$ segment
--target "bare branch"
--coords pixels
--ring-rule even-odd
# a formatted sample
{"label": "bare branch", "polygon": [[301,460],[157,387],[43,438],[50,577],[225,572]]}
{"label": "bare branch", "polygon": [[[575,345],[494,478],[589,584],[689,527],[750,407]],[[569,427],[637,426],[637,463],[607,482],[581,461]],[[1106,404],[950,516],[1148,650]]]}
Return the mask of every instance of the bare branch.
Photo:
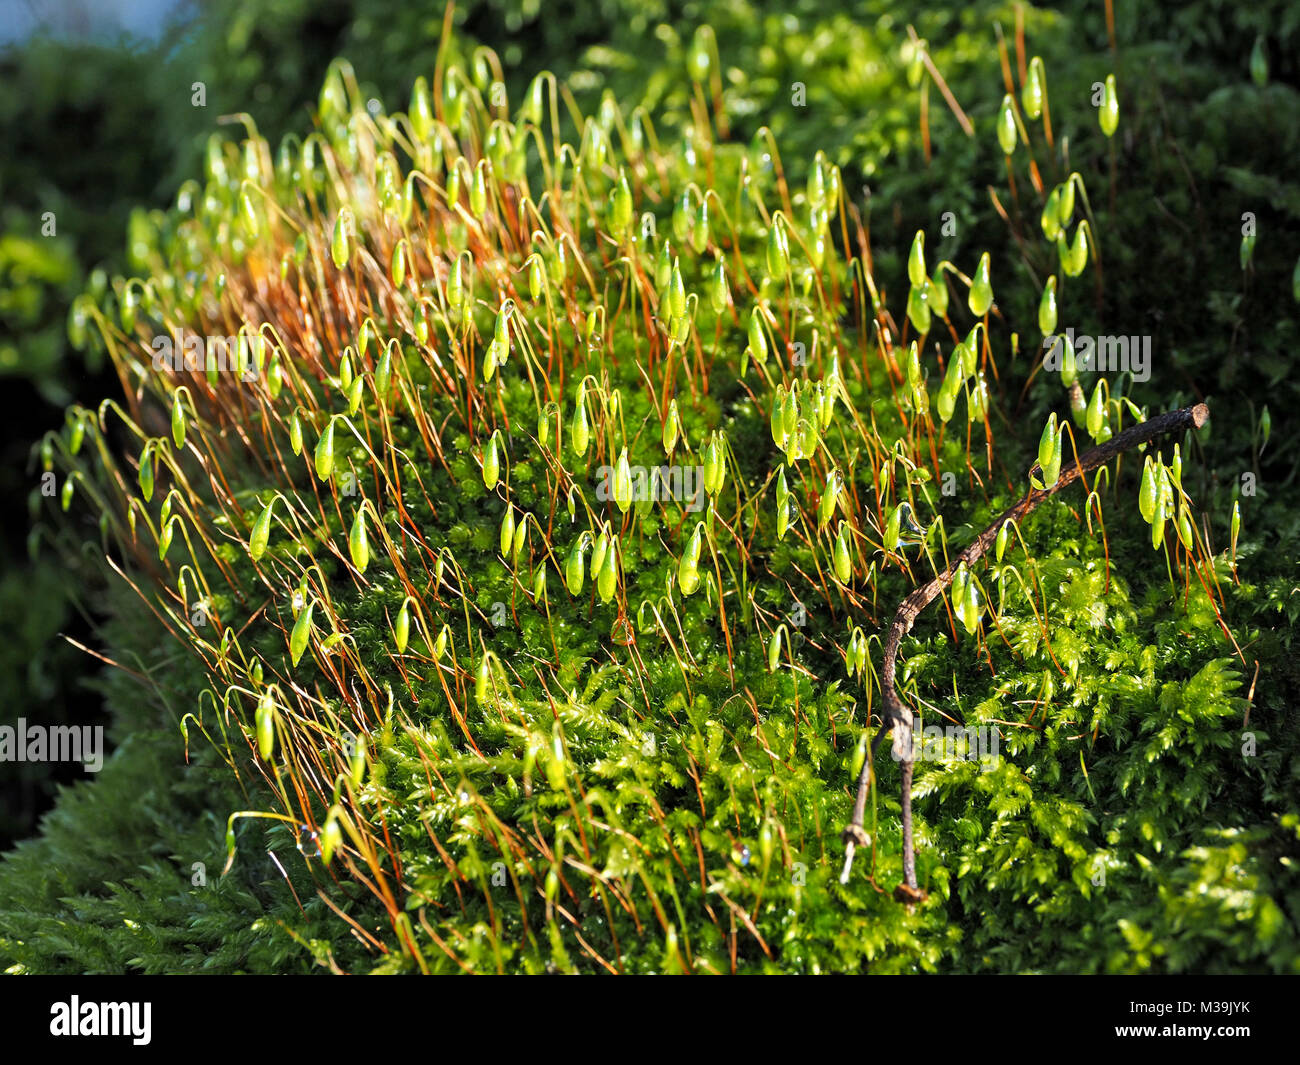
{"label": "bare branch", "polygon": [[846,845],[846,858],[840,882],[848,882],[856,847],[868,841],[863,827],[866,800],[876,754],[884,734],[898,727],[907,740],[896,739],[896,746],[902,754],[902,818],[904,842],[903,866],[904,880],[895,895],[902,901],[913,902],[923,897],[917,886],[911,812],[912,755],[911,742],[912,714],[897,695],[895,684],[897,657],[902,637],[908,633],[919,614],[949,586],[962,563],[968,567],[985,555],[1005,524],[1020,521],[1050,497],[1122,453],[1164,435],[1202,428],[1210,414],[1205,403],[1165,413],[1130,427],[1110,440],[1077,457],[1050,488],[1033,490],[994,521],[935,578],[912,592],[902,601],[885,637],[882,682],[885,720],[873,741],[871,757],[865,762],[860,774],[853,816],[842,835]]}

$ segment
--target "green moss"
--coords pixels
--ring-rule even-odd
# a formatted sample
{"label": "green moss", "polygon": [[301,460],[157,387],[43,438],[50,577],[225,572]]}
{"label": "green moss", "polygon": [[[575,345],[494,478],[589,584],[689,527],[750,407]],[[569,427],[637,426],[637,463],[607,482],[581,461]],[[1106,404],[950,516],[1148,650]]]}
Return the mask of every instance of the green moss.
{"label": "green moss", "polygon": [[[991,422],[940,419],[905,380],[907,330],[883,255],[868,286],[849,195],[821,218],[803,190],[810,170],[845,188],[844,173],[798,146],[785,157],[789,203],[758,148],[696,137],[695,155],[630,152],[612,112],[584,127],[580,179],[548,133],[527,140],[472,99],[462,128],[436,127],[442,150],[369,119],[341,66],[323,92],[312,179],[292,142],[280,174],[260,139],[213,149],[204,197],[157,220],[141,259],[156,295],[129,329],[108,299],[98,323],[120,369],[145,389],[126,432],[145,438],[183,380],[196,405],[185,453],[160,452],[159,484],[148,503],[135,497],[137,441],[124,451],[95,429],[86,452],[56,459],[105,523],[105,537],[169,632],[158,672],[175,721],[209,740],[213,814],[192,827],[212,848],[237,810],[274,816],[235,818],[228,902],[208,927],[234,932],[219,967],[274,968],[328,958],[359,970],[881,971],[1295,969],[1294,782],[1282,774],[1290,746],[1253,729],[1262,754],[1243,757],[1246,676],[1229,637],[1286,608],[1285,590],[1236,586],[1227,554],[1169,545],[1157,554],[1135,509],[1137,464],[1127,460],[1099,492],[1106,533],[1079,497],[1043,505],[1007,555],[1025,581],[979,566],[988,612],[974,635],[933,606],[903,644],[902,690],[927,718],[998,728],[1002,760],[988,773],[972,762],[921,761],[915,790],[922,905],[902,908],[887,893],[902,875],[897,766],[882,761],[867,826],[872,844],[846,885],[838,881],[859,737],[879,708],[879,644],[856,680],[843,664],[851,632],[882,630],[898,601],[1024,489],[1039,424],[1017,406],[1028,368],[1008,353],[1010,328],[1031,337],[1041,287],[1015,275],[1052,264],[1055,247],[1034,235],[1022,262],[994,256]],[[668,499],[623,508],[596,495],[599,466],[663,463],[659,412],[673,394],[683,414],[678,460],[704,466],[710,434],[726,433],[726,474],[707,514]],[[270,322],[285,389],[151,368],[149,340],[167,330],[228,333]],[[338,422],[334,476],[323,481],[290,452],[288,421],[300,409],[307,450],[346,404],[338,360],[350,344],[364,389],[352,430]],[[805,422],[818,383],[838,399],[813,448],[801,456],[770,430],[772,406],[798,381]],[[93,910],[151,913],[153,965],[178,948],[164,927],[188,906],[151,877]],[[19,925],[0,944],[25,966],[122,964],[122,948],[93,942],[51,950]],[[607,523],[618,536],[615,594],[602,594],[589,549],[581,594],[564,587],[570,552]],[[237,886],[258,875],[252,838],[265,834],[277,847],[306,913],[268,875],[265,920],[252,917]],[[500,143],[483,211],[463,189],[453,209],[443,199],[452,159]],[[719,208],[703,252],[674,227],[669,205],[691,184],[714,191]],[[533,229],[547,268],[558,270],[552,238],[563,231],[580,258],[535,301],[522,281]],[[374,158],[427,171],[410,212],[382,193]],[[664,239],[670,239],[697,315],[687,328],[655,271]],[[659,236],[608,225],[621,167]],[[930,533],[924,544],[884,550],[886,518],[904,500]],[[349,562],[346,534],[362,497],[378,512],[364,574]],[[933,397],[955,352],[937,317],[920,358]],[[476,301],[468,320],[447,304],[446,273],[468,249]],[[254,563],[245,540],[271,492],[283,492],[266,555]],[[774,349],[763,364],[744,352],[749,311],[766,304]],[[513,353],[485,382],[484,355],[507,297]],[[792,232],[788,283],[765,253],[777,205]],[[842,587],[832,577],[832,540],[842,518],[853,532],[853,577]],[[726,260],[737,314],[714,312],[706,295],[716,255]],[[160,506],[175,486],[182,531],[159,562]],[[784,466],[797,516],[783,539],[776,534],[775,474]],[[347,266],[337,270],[328,248],[343,207],[356,221]],[[287,653],[302,587],[315,622],[296,665]],[[375,341],[397,341],[389,396],[374,391]],[[245,176],[269,205],[255,235],[238,218]],[[498,550],[506,503],[528,521],[519,554]],[[591,443],[576,456],[570,422],[583,374]],[[561,444],[533,437],[540,407],[558,404]],[[964,283],[952,282],[949,311],[957,337],[970,327]],[[409,647],[397,650],[393,619],[408,595],[416,606]],[[386,272],[397,239],[414,250],[400,290]],[[708,526],[694,584],[683,558],[698,520]],[[844,476],[832,521],[817,519],[832,467]],[[275,747],[258,752],[257,701],[272,707]],[[1060,386],[1038,379],[1032,408],[1064,407]],[[500,442],[500,483],[483,484],[488,440]],[[1100,155],[1082,169],[1095,200],[1108,178]],[[1109,252],[1127,232],[1109,216],[1094,226]],[[323,906],[319,890],[364,928],[357,938]],[[768,672],[767,643],[784,623],[779,669]],[[143,781],[118,775],[93,786],[137,793]],[[947,254],[971,274],[979,252],[964,244]],[[368,356],[355,357],[364,318],[376,321]],[[1114,380],[1113,429],[1132,415]],[[1185,485],[1205,480],[1185,441]],[[829,239],[819,266],[804,251],[820,231]],[[416,301],[424,301],[430,341],[418,341]],[[1084,293],[1062,288],[1062,307],[1086,306]],[[1273,721],[1280,708],[1265,697],[1251,711]],[[952,498],[937,489],[950,471],[962,489]],[[200,586],[211,623],[193,621]]]}

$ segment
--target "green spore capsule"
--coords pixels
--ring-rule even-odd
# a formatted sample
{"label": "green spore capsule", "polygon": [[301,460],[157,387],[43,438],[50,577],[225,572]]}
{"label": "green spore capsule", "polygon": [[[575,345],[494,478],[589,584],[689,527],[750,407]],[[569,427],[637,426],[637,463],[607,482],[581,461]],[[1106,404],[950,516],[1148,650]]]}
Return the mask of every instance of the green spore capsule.
{"label": "green spore capsule", "polygon": [[956,354],[961,355],[962,375],[968,377],[974,377],[976,368],[979,364],[979,323],[971,327],[971,332],[966,334],[966,339],[958,344]]}
{"label": "green spore capsule", "polygon": [[626,514],[632,503],[633,490],[632,477],[628,457],[627,448],[623,447],[613,471],[613,498],[620,511]]}
{"label": "green spore capsule", "polygon": [[348,230],[348,224],[350,217],[350,212],[345,208],[340,211],[335,222],[331,244],[331,256],[336,268],[341,270],[347,265],[350,255],[350,244]]}
{"label": "green spore capsule", "polygon": [[342,832],[338,822],[338,807],[334,807],[322,827],[320,835],[320,848],[322,861],[328,865],[342,844]]}
{"label": "green spore capsule", "polygon": [[393,345],[389,344],[385,347],[377,365],[374,376],[374,386],[376,395],[381,403],[386,401],[391,383],[392,365],[392,351]]}
{"label": "green spore capsule", "polygon": [[588,446],[590,433],[585,401],[585,393],[580,391],[575,405],[575,409],[571,424],[571,441],[574,452],[580,457],[585,455]]}
{"label": "green spore capsule", "polygon": [[395,288],[400,289],[405,281],[406,273],[406,261],[405,240],[399,242],[395,245],[390,262],[390,277]]}
{"label": "green spore capsule", "polygon": [[269,761],[273,753],[275,738],[275,706],[272,694],[268,689],[259,698],[255,713],[255,731],[259,755],[265,761]]}
{"label": "green spore capsule", "polygon": [[784,451],[789,434],[786,429],[784,411],[787,395],[783,385],[778,384],[771,408],[769,419],[770,430],[773,441],[777,447]]}
{"label": "green spore capsule", "polygon": [[909,346],[905,364],[905,373],[909,386],[913,388],[922,381],[922,369],[920,361],[919,349],[917,344],[914,340]]}
{"label": "green spore capsule", "polygon": [[960,378],[958,384],[950,386],[946,379],[936,397],[936,409],[942,423],[946,424],[952,418],[955,411],[956,400],[960,390]]}
{"label": "green spore capsule", "polygon": [[1039,467],[1045,470],[1050,465],[1053,453],[1057,430],[1057,422],[1055,413],[1051,413],[1041,436],[1037,454]]}
{"label": "green spore capsule", "polygon": [[819,504],[819,525],[823,527],[828,524],[834,513],[840,488],[840,475],[838,470],[833,468],[828,473]]}
{"label": "green spore capsule", "polygon": [[949,304],[949,294],[942,267],[938,267],[925,288],[927,302],[931,311],[941,318],[946,318]]}
{"label": "green spore capsule", "polygon": [[400,655],[405,652],[409,642],[410,626],[410,615],[408,605],[404,601],[397,615],[393,625],[394,643],[397,651]]}
{"label": "green spore capsule", "polygon": [[446,301],[449,309],[454,312],[458,312],[461,308],[464,298],[464,281],[462,271],[462,260],[458,257],[453,264],[448,276],[446,287]]}
{"label": "green spore capsule", "polygon": [[694,217],[691,236],[691,246],[698,255],[705,251],[709,243],[711,226],[708,208],[708,196],[702,196]]}
{"label": "green spore capsule", "polygon": [[698,83],[703,83],[708,79],[712,64],[712,54],[713,32],[709,26],[701,26],[695,31],[687,57],[688,67],[692,80]]}
{"label": "green spore capsule", "polygon": [[1067,226],[1073,218],[1075,206],[1075,199],[1076,181],[1082,181],[1076,174],[1072,174],[1065,182],[1058,186],[1059,192],[1057,203],[1059,224],[1063,227]]}
{"label": "green spore capsule", "polygon": [[138,480],[142,495],[146,502],[151,500],[154,488],[154,480],[152,451],[146,448],[142,455],[139,463]]}
{"label": "green spore capsule", "polygon": [[969,578],[965,584],[964,593],[963,615],[962,620],[968,634],[973,634],[977,631],[982,613],[982,606],[978,590],[977,582],[973,578]]}
{"label": "green spore capsule", "polygon": [[273,497],[256,519],[251,531],[249,543],[249,555],[254,562],[259,561],[266,551],[269,541],[273,507],[277,497]]}
{"label": "green spore capsule", "polygon": [[1040,227],[1048,241],[1055,241],[1061,236],[1060,210],[1061,186],[1055,186],[1050,193],[1040,215]]}
{"label": "green spore capsule", "polygon": [[1088,241],[1089,228],[1087,220],[1082,220],[1076,230],[1072,241],[1067,247],[1063,234],[1058,237],[1058,257],[1066,276],[1077,277],[1082,273],[1087,263],[1089,250]]}
{"label": "green spore capsule", "polygon": [[789,524],[789,505],[790,497],[785,474],[785,469],[781,468],[778,474],[776,490],[777,520],[777,530],[778,540],[783,540]]}
{"label": "green spore capsule", "polygon": [[685,314],[687,307],[687,298],[678,260],[674,259],[668,288],[667,299],[668,310],[671,317],[675,319],[681,318]]}
{"label": "green spore capsule", "polygon": [[497,437],[495,432],[488,440],[484,447],[482,466],[482,477],[485,488],[491,492],[499,481],[500,469],[500,462],[497,444]]}
{"label": "green spore capsule", "polygon": [[1252,48],[1249,61],[1249,68],[1252,79],[1259,88],[1264,88],[1267,84],[1269,76],[1269,67],[1264,34],[1258,34]]}
{"label": "green spore capsule", "polygon": [[907,265],[909,280],[912,286],[916,288],[923,287],[928,279],[925,260],[924,247],[924,231],[918,230],[915,235],[910,250]]}
{"label": "green spore capsule", "polygon": [[784,281],[789,271],[789,247],[783,221],[779,215],[769,228],[766,245],[766,261],[769,279],[775,282]]}
{"label": "green spore capsule", "polygon": [[690,596],[698,587],[700,583],[698,565],[702,547],[701,527],[697,524],[688,540],[686,547],[679,561],[678,568],[678,582],[684,596]]}
{"label": "green spore capsule", "polygon": [[782,409],[782,424],[785,436],[788,438],[796,433],[799,417],[797,380],[786,397]]}
{"label": "green spore capsule", "polygon": [[356,376],[346,392],[347,404],[347,412],[349,416],[355,415],[360,408],[364,397],[365,378],[361,376]]}
{"label": "green spore capsule", "polygon": [[893,508],[887,520],[883,538],[883,545],[887,553],[893,553],[898,547],[901,533],[902,503]]}
{"label": "green spore capsule", "polygon": [[240,213],[242,222],[250,238],[257,238],[260,229],[256,206],[249,188],[245,187],[241,190],[240,201]]}
{"label": "green spore capsule", "polygon": [[546,274],[541,256],[537,253],[533,253],[529,259],[529,265],[527,274],[530,297],[534,303],[540,302],[542,296],[546,289]]}
{"label": "green spore capsule", "polygon": [[319,480],[324,481],[328,480],[334,467],[334,421],[332,417],[327,422],[314,451],[314,464],[316,473]]}
{"label": "green spore capsule", "polygon": [[469,203],[472,216],[477,220],[482,219],[486,211],[488,198],[486,171],[488,166],[486,160],[480,160],[474,170],[471,181],[469,193]]}
{"label": "green spore capsule", "polygon": [[1087,429],[1091,437],[1096,440],[1101,432],[1104,420],[1103,415],[1104,411],[1103,404],[1103,387],[1102,382],[1098,381],[1089,400],[1085,416]]}
{"label": "green spore capsule", "polygon": [[315,604],[314,599],[298,616],[291,633],[290,640],[290,649],[292,666],[296,667],[303,656],[309,640],[312,629],[312,617]]}
{"label": "green spore capsule", "polygon": [[986,416],[989,398],[987,382],[984,373],[978,373],[968,391],[968,420],[972,423],[983,421]]}
{"label": "green spore capsule", "polygon": [[689,240],[693,226],[692,211],[693,203],[691,190],[688,186],[682,192],[675,202],[671,218],[673,238],[680,244],[685,245]]}
{"label": "green spore capsule", "polygon": [[1110,74],[1106,78],[1098,114],[1100,128],[1105,136],[1109,138],[1116,132],[1119,118],[1119,107],[1114,74]]}
{"label": "green spore capsule", "polygon": [[748,326],[748,335],[749,349],[754,359],[760,363],[766,363],[768,355],[768,346],[765,332],[762,323],[761,311],[756,307],[751,310]]}
{"label": "green spore capsule", "polygon": [[964,627],[967,627],[966,616],[967,599],[966,592],[968,580],[968,573],[965,563],[961,563],[955,572],[949,590],[950,597],[954,614]]}
{"label": "green spore capsule", "polygon": [[1144,520],[1151,524],[1155,519],[1157,504],[1159,500],[1159,484],[1153,460],[1149,455],[1145,462],[1140,483],[1139,496],[1139,510]]}
{"label": "green spore capsule", "polygon": [[574,542],[567,557],[565,571],[566,584],[571,595],[575,597],[581,594],[585,578],[585,567],[584,552],[588,536],[585,532]]}
{"label": "green spore capsule", "polygon": [[654,276],[656,292],[663,293],[671,280],[674,261],[674,257],[672,253],[670,242],[665,240],[656,259]]}
{"label": "green spore capsule", "polygon": [[433,128],[434,116],[427,82],[424,76],[418,76],[412,90],[407,116],[416,138],[422,141],[427,140]]}
{"label": "green spore capsule", "polygon": [[724,448],[719,434],[714,432],[704,450],[703,461],[703,480],[706,493],[715,497],[721,490],[725,476],[724,457]]}
{"label": "green spore capsule", "polygon": [[546,772],[548,783],[555,791],[563,790],[565,778],[565,754],[562,738],[558,731],[553,734],[551,748],[546,766]]}
{"label": "green spore capsule", "polygon": [[823,169],[825,162],[825,153],[819,151],[815,157],[808,177],[806,189],[806,198],[811,212],[821,212],[826,204],[826,183]]}
{"label": "green spore capsule", "polygon": [[364,508],[359,508],[356,514],[348,536],[349,551],[353,564],[358,571],[364,573],[369,561],[369,553],[367,531],[364,516]]}
{"label": "green spore capsule", "polygon": [[731,301],[731,296],[724,263],[720,258],[716,265],[710,287],[710,304],[715,313],[720,315],[725,312]]}
{"label": "green spore capsule", "polygon": [[516,526],[513,506],[507,503],[500,527],[499,543],[501,555],[506,558],[510,557]]}
{"label": "green spore capsule", "polygon": [[931,312],[926,296],[927,280],[926,287],[921,288],[913,287],[909,290],[909,294],[906,309],[908,319],[917,332],[923,335],[927,333],[931,326]]}
{"label": "green spore capsule", "polygon": [[852,566],[846,524],[842,522],[834,545],[833,560],[836,577],[843,584],[848,584],[852,574]]}
{"label": "green spore capsule", "polygon": [[123,329],[128,335],[134,331],[137,319],[136,314],[138,299],[133,286],[127,285],[121,294],[119,311]]}
{"label": "green spore capsule", "polygon": [[1038,456],[1042,480],[1041,487],[1045,489],[1053,487],[1059,478],[1062,455],[1062,445],[1065,425],[1057,426],[1055,413],[1049,416],[1049,421],[1040,440]]}
{"label": "green spore capsule", "polygon": [[159,549],[158,556],[160,561],[164,561],[174,537],[175,523],[176,519],[169,521],[163,526],[159,540]]}
{"label": "green spore capsule", "polygon": [[852,759],[850,767],[850,775],[856,779],[861,773],[865,765],[869,741],[868,731],[864,729],[860,734]]}
{"label": "green spore capsule", "polygon": [[1048,280],[1044,288],[1040,301],[1038,312],[1038,322],[1040,330],[1044,336],[1053,334],[1056,328],[1058,317],[1056,293],[1057,280],[1054,274]]}
{"label": "green spore capsule", "polygon": [[618,541],[616,537],[606,550],[600,566],[596,567],[593,561],[593,569],[598,569],[597,582],[597,592],[602,603],[608,604],[614,597],[617,587],[618,570],[617,565],[617,545]]}
{"label": "green spore capsule", "polygon": [[667,412],[662,430],[662,442],[666,454],[671,456],[679,436],[680,430],[680,419],[677,404],[675,398],[669,401]]}
{"label": "green spore capsule", "polygon": [[990,280],[990,255],[986,251],[980,258],[968,297],[968,305],[971,313],[978,318],[982,318],[992,306],[993,296]]}
{"label": "green spore capsule", "polygon": [[1014,101],[1011,94],[1006,94],[1003,99],[997,122],[997,137],[1000,146],[1005,155],[1010,156],[1015,150],[1018,138]]}
{"label": "green spore capsule", "polygon": [[1026,79],[1022,89],[1021,100],[1025,112],[1031,120],[1038,120],[1042,113],[1044,98],[1044,85],[1045,79],[1043,61],[1036,55],[1031,61],[1028,68]]}
{"label": "green spore capsule", "polygon": [[173,443],[177,449],[183,448],[185,442],[187,425],[186,418],[180,395],[174,395],[171,416],[171,427]]}

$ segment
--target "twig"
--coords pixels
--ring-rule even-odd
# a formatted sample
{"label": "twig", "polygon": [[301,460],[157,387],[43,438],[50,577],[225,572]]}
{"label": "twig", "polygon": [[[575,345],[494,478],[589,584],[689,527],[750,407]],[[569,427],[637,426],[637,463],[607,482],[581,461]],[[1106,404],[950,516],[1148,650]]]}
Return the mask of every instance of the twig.
{"label": "twig", "polygon": [[863,763],[853,815],[842,835],[846,845],[846,858],[840,882],[848,882],[856,847],[869,843],[864,830],[865,803],[876,753],[885,734],[896,728],[893,745],[902,766],[901,800],[902,810],[904,883],[896,889],[896,898],[909,904],[925,897],[917,887],[911,805],[911,791],[913,763],[911,711],[901,701],[895,689],[896,661],[902,637],[909,632],[918,615],[948,587],[961,564],[968,567],[984,555],[1005,523],[1019,522],[1045,500],[1123,452],[1167,434],[1202,428],[1210,415],[1205,403],[1165,413],[1130,427],[1111,440],[1078,456],[1050,488],[1033,490],[994,521],[934,579],[910,593],[900,605],[885,637],[883,670],[881,676],[885,718],[872,744],[872,756]]}

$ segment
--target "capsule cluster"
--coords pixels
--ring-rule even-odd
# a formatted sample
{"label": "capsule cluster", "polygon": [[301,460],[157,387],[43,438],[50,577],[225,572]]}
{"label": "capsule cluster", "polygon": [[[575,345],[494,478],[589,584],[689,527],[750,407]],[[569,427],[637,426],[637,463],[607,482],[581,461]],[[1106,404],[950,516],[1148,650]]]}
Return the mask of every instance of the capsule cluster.
{"label": "capsule cluster", "polygon": [[[731,144],[721,112],[701,109],[679,145],[659,145],[650,115],[606,97],[593,116],[563,108],[556,78],[543,72],[512,109],[491,52],[417,80],[404,114],[369,110],[345,61],[330,67],[311,133],[270,146],[246,115],[241,143],[213,136],[202,180],[186,182],[173,209],[141,219],[133,232],[145,273],[78,300],[68,327],[75,342],[103,344],[129,387],[95,412],[77,409],[41,449],[46,468],[63,470],[62,509],[82,489],[110,553],[132,561],[141,593],[201,669],[208,687],[181,727],[201,730],[233,765],[256,764],[270,811],[233,813],[227,839],[233,861],[240,817],[262,816],[311,834],[304,856],[323,885],[326,865],[367,885],[410,964],[432,965],[434,926],[444,952],[487,964],[505,941],[570,965],[575,927],[616,955],[618,936],[657,921],[673,964],[722,965],[720,945],[678,940],[678,921],[726,924],[713,899],[795,898],[764,880],[815,850],[843,816],[881,694],[867,636],[893,607],[877,597],[943,570],[948,540],[933,483],[947,471],[969,476],[991,451],[996,364],[991,255],[979,255],[970,277],[945,259],[930,271],[919,232],[907,258],[907,300],[900,330],[856,225],[839,168],[819,152],[790,183],[769,132]],[[1078,174],[1051,191],[1041,222],[1066,278],[1079,276],[1094,246],[1086,219],[1067,241]],[[486,914],[506,881],[519,909],[477,947],[464,944],[453,909],[481,890]],[[1178,474],[1147,459],[1141,511],[1158,532],[1171,515],[1184,536]],[[986,607],[977,574],[962,566],[950,592],[958,621],[977,636]],[[1101,380],[1078,417],[1097,440],[1125,410]],[[1051,416],[1030,482],[1050,487],[1063,463],[1063,425]],[[231,359],[157,364],[160,347],[224,337]],[[692,77],[719,92],[716,43],[704,30],[689,51]],[[1045,110],[1045,72],[1035,59],[1023,106],[1032,119]],[[1054,276],[1043,294],[1038,326],[1054,331],[1060,293]],[[1009,156],[1024,126],[1014,112],[997,129]],[[114,418],[134,444],[125,460],[109,438]],[[661,904],[669,885],[681,913],[670,920]],[[963,394],[968,418],[951,424]]]}

